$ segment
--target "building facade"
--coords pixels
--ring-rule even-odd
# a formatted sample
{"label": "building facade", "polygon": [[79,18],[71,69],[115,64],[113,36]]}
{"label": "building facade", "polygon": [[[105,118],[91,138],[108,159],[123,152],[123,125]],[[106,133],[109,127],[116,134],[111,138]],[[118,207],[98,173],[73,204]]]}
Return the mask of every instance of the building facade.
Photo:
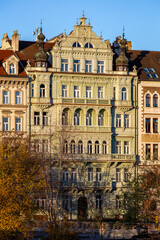
{"label": "building facade", "polygon": [[[27,92],[27,104],[28,108],[27,115],[27,130],[32,137],[35,151],[44,153],[45,157],[53,159],[57,162],[51,171],[55,182],[52,196],[56,196],[58,190],[59,202],[62,207],[69,212],[70,218],[75,219],[93,218],[93,210],[102,211],[104,218],[112,218],[120,214],[122,206],[120,196],[122,187],[128,179],[129,175],[135,176],[135,168],[137,151],[136,132],[137,127],[136,122],[137,81],[138,79],[135,68],[129,71],[128,60],[125,54],[126,46],[126,41],[123,36],[121,43],[121,49],[120,54],[113,69],[113,56],[114,54],[109,41],[103,41],[102,36],[98,37],[92,30],[90,22],[87,25],[85,16],[83,15],[74,27],[74,29],[69,35],[59,36],[45,43],[44,42],[44,36],[41,28],[36,43],[22,51],[24,55],[28,55],[29,60],[26,69],[29,80]],[[32,47],[35,51],[30,51]]]}

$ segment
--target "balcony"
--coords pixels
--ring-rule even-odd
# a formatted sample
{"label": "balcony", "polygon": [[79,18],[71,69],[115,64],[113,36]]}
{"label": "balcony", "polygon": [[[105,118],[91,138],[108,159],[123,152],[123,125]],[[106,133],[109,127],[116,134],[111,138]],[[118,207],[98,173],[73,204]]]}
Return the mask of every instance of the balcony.
{"label": "balcony", "polygon": [[105,99],[104,97],[104,99],[88,98],[71,98],[67,97],[65,98],[63,97],[59,97],[61,98],[57,98],[57,103],[65,103],[72,104],[70,103],[75,104],[90,104],[105,105],[111,105],[111,100],[109,99]]}

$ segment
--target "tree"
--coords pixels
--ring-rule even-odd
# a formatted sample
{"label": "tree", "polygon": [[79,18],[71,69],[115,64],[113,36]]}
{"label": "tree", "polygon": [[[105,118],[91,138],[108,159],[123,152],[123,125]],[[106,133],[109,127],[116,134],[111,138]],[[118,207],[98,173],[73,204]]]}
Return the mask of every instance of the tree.
{"label": "tree", "polygon": [[160,168],[157,166],[152,166],[152,168],[148,167],[147,169],[143,167],[143,171],[139,174],[138,178],[133,179],[128,182],[126,190],[123,192],[123,196],[125,209],[124,221],[128,222],[132,224],[135,224],[148,229],[149,223],[153,223],[157,224],[158,229],[159,227],[159,219],[160,213],[158,208],[157,207],[159,201],[160,191]]}
{"label": "tree", "polygon": [[13,134],[10,137],[2,136],[0,142],[0,204],[0,239],[5,239],[5,240],[14,238],[17,239],[21,239],[23,235],[23,237],[29,237],[30,232],[33,228],[33,217],[36,210],[34,202],[35,195],[45,186],[45,183],[43,174],[44,172],[43,165],[39,156],[38,156],[30,150],[29,140],[22,135]]}

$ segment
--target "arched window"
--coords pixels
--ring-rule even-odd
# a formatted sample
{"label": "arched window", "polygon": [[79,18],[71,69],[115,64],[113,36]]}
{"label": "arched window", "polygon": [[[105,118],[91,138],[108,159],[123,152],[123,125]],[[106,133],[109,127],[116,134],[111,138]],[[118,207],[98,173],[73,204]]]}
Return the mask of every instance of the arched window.
{"label": "arched window", "polygon": [[88,141],[87,148],[87,152],[88,154],[92,154],[92,142],[90,141]]}
{"label": "arched window", "polygon": [[99,154],[99,141],[96,141],[95,144],[95,154]]}
{"label": "arched window", "polygon": [[42,84],[40,86],[40,97],[45,97],[45,86],[46,85]]}
{"label": "arched window", "polygon": [[74,42],[72,46],[73,47],[80,47],[82,46],[78,43],[80,42]]}
{"label": "arched window", "polygon": [[125,87],[123,88],[122,89],[122,100],[127,100],[127,91]]}
{"label": "arched window", "polygon": [[101,111],[100,110],[98,117],[98,126],[104,126],[104,113]]}
{"label": "arched window", "polygon": [[146,107],[150,107],[151,105],[151,99],[150,94],[146,94]]}
{"label": "arched window", "polygon": [[9,66],[9,73],[11,74],[15,74],[15,64],[11,63]]}
{"label": "arched window", "polygon": [[62,125],[68,125],[68,111],[65,109],[62,114]]}
{"label": "arched window", "polygon": [[9,92],[7,91],[3,91],[3,104],[9,104]]}
{"label": "arched window", "polygon": [[86,124],[87,126],[91,126],[92,124],[92,112],[87,112],[86,119]]}
{"label": "arched window", "polygon": [[86,43],[85,46],[85,48],[93,48],[93,45],[90,43]]}
{"label": "arched window", "polygon": [[83,142],[80,140],[78,143],[78,154],[82,154],[83,152]]}
{"label": "arched window", "polygon": [[65,139],[64,141],[63,148],[63,153],[68,153],[68,143]]}
{"label": "arched window", "polygon": [[73,139],[71,142],[70,148],[70,152],[73,154],[75,154],[75,141]]}
{"label": "arched window", "polygon": [[106,141],[103,141],[102,146],[102,154],[107,154],[107,145]]}
{"label": "arched window", "polygon": [[76,111],[74,114],[74,125],[80,125],[80,113]]}
{"label": "arched window", "polygon": [[159,95],[155,94],[153,96],[153,107],[158,107],[158,96]]}

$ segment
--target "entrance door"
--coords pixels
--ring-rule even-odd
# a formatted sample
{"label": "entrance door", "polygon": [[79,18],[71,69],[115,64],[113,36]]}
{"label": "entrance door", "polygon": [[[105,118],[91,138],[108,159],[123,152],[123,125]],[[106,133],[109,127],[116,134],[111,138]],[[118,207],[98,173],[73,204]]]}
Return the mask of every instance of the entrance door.
{"label": "entrance door", "polygon": [[78,219],[81,220],[86,220],[88,215],[88,206],[86,197],[80,197],[78,200]]}

